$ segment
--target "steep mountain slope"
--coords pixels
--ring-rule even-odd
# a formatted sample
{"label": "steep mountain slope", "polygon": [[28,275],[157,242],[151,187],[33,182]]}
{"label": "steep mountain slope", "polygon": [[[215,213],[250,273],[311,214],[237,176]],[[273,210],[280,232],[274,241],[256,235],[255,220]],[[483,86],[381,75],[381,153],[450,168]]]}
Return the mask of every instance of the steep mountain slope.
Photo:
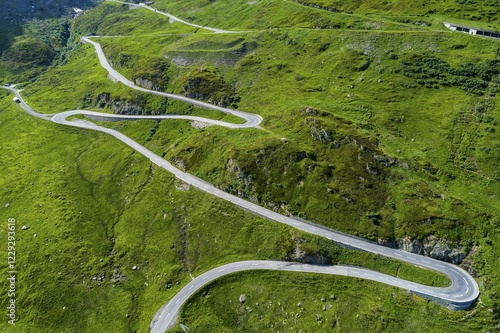
{"label": "steep mountain slope", "polygon": [[0,6],[0,78],[5,82],[12,80],[22,81],[33,80],[48,66],[56,59],[64,60],[64,53],[70,43],[69,19],[74,17],[76,13],[73,8],[80,8],[87,9],[98,4],[100,0],[75,0],[53,1],[25,0],[27,1],[1,1]]}
{"label": "steep mountain slope", "polygon": [[85,9],[95,5],[101,1],[95,0],[27,0],[20,1],[9,0],[0,2],[0,30],[2,38],[0,41],[0,52],[8,48],[12,44],[14,37],[22,34],[22,24],[33,19],[41,19],[58,18],[64,16],[74,16],[75,13],[72,9],[73,7]]}
{"label": "steep mountain slope", "polygon": [[[25,87],[23,94],[35,109],[45,112],[77,108],[100,109],[122,113],[187,113],[220,117],[214,113],[131,90],[108,79],[90,46],[78,44],[78,34],[109,35],[98,39],[113,66],[131,80],[150,89],[172,92],[260,114],[264,118],[263,129],[236,131],[174,121],[105,124],[125,133],[181,168],[239,196],[286,215],[292,215],[392,246],[460,264],[477,277],[482,292],[480,301],[468,312],[452,312],[396,289],[352,279],[255,272],[231,276],[206,287],[187,305],[176,333],[188,329],[199,332],[240,331],[324,332],[337,331],[430,331],[497,331],[500,307],[498,233],[500,208],[498,120],[500,116],[497,95],[500,91],[499,41],[446,31],[441,20],[467,19],[495,30],[495,7],[488,2],[428,2],[330,1],[159,1],[153,5],[198,24],[243,31],[236,34],[215,34],[176,23],[151,11],[114,3],[104,3],[67,26],[73,44],[65,59]],[[132,331],[146,332],[153,313],[194,275],[225,262],[244,259],[322,260],[370,267],[406,278],[423,279],[432,284],[444,283],[439,276],[392,261],[342,249],[328,242],[261,220],[184,186],[107,137],[36,122],[2,99],[2,140],[13,142],[2,153],[5,192],[9,194],[9,206],[0,212],[31,225],[28,233],[23,234],[19,261],[27,264],[20,280],[37,282],[21,286],[21,323],[26,331]],[[6,61],[26,59],[27,55],[9,56],[13,49],[3,53]],[[33,151],[33,159],[9,157]],[[44,66],[54,60],[33,57]],[[19,165],[27,172],[12,172]],[[44,284],[44,293],[34,290]],[[242,293],[248,301],[238,301]],[[12,333],[22,329],[7,327]]]}

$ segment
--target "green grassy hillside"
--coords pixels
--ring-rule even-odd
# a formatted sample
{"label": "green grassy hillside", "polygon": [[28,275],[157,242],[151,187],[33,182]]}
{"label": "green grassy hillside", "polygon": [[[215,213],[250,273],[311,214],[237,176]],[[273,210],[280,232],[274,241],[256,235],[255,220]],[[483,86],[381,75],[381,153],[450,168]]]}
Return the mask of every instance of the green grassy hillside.
{"label": "green grassy hillside", "polygon": [[[415,268],[392,261],[367,257],[356,252],[344,250],[333,244],[254,217],[232,206],[182,184],[163,171],[150,166],[148,161],[112,139],[92,132],[70,129],[31,118],[7,96],[2,98],[0,118],[2,133],[8,139],[2,151],[2,185],[4,202],[0,213],[1,219],[15,218],[17,222],[16,243],[18,273],[18,321],[15,327],[5,324],[8,332],[62,332],[69,331],[88,332],[135,331],[146,332],[149,321],[156,310],[184,284],[189,280],[189,274],[197,275],[208,269],[231,261],[249,259],[281,259],[295,246],[298,239],[307,251],[323,253],[336,262],[358,264],[392,274],[436,285],[446,285],[446,279]],[[7,225],[3,223],[0,234],[7,236]],[[2,264],[2,270],[7,271],[6,265]]]}
{"label": "green grassy hillside", "polygon": [[[13,61],[52,66],[41,75],[35,71],[22,93],[36,110],[47,113],[78,108],[129,112],[194,114],[229,121],[233,118],[131,90],[108,79],[90,45],[79,45],[79,35],[96,35],[113,67],[138,84],[189,96],[259,114],[264,118],[262,129],[230,130],[218,127],[195,128],[186,121],[102,123],[128,135],[181,168],[225,190],[283,214],[302,218],[379,242],[396,242],[402,239],[426,241],[432,236],[468,256],[463,266],[476,276],[481,289],[481,299],[468,311],[453,312],[397,289],[350,278],[255,272],[233,275],[210,284],[188,302],[180,319],[192,332],[423,332],[500,331],[500,270],[499,253],[500,141],[498,135],[500,76],[499,41],[446,31],[441,21],[454,20],[497,30],[497,8],[486,1],[393,2],[367,1],[158,1],[153,5],[195,23],[240,31],[234,34],[217,34],[176,23],[151,11],[106,2],[68,25],[64,51],[57,51],[58,39],[44,39],[45,33],[23,38],[5,54],[0,71]],[[18,221],[19,326],[3,326],[10,332],[147,332],[153,313],[191,278],[219,264],[245,259],[286,259],[296,246],[308,253],[328,257],[331,262],[357,265],[437,286],[448,283],[441,276],[389,260],[340,248],[331,243],[260,219],[180,183],[142,157],[104,135],[62,127],[30,118],[0,90],[1,179],[5,203],[0,202],[0,218],[15,217]],[[248,295],[245,305],[237,301],[240,294]],[[32,26],[41,32],[47,23]],[[172,332],[185,331],[179,325]],[[3,223],[0,235],[7,233]]]}
{"label": "green grassy hillside", "polygon": [[155,2],[154,6],[161,9],[165,9],[185,19],[204,24],[227,28],[240,29],[268,28],[290,26],[320,28],[329,28],[370,29],[384,27],[397,27],[404,29],[415,29],[430,26],[441,29],[441,21],[448,20],[478,25],[492,29],[499,29],[499,7],[497,1],[487,0],[478,0],[472,1],[464,0],[428,1],[382,1],[378,0],[350,1],[322,0],[268,0],[246,1],[242,0],[232,1],[172,1],[160,0]]}
{"label": "green grassy hillside", "polygon": [[360,13],[376,13],[398,15],[412,15],[410,16],[435,14],[453,18],[466,19],[470,20],[487,22],[496,24],[500,23],[498,14],[500,9],[496,1],[486,0],[471,0],[419,1],[412,1],[410,2],[401,0],[388,2],[379,0],[351,1],[347,2],[334,0],[295,0],[295,2],[310,6],[318,6],[325,9],[336,11],[346,11]]}
{"label": "green grassy hillside", "polygon": [[0,79],[3,83],[13,81],[19,82],[32,81],[49,66],[55,63],[64,62],[67,52],[73,48],[73,41],[70,35],[70,21],[75,15],[73,8],[87,9],[98,4],[100,0],[61,0],[55,1],[25,0],[23,1],[1,1],[0,6]]}

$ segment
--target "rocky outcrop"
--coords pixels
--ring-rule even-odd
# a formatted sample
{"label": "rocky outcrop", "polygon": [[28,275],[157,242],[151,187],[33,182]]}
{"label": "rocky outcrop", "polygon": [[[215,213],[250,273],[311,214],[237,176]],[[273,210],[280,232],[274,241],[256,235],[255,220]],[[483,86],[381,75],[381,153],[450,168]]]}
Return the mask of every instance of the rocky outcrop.
{"label": "rocky outcrop", "polygon": [[120,100],[122,101],[114,101],[111,106],[111,108],[115,114],[137,115],[141,115],[145,112],[144,111],[142,107],[136,104],[126,101]]}
{"label": "rocky outcrop", "polygon": [[135,80],[135,84],[139,86],[143,87],[150,90],[159,91],[161,90],[161,87],[153,82],[153,81],[143,78],[136,78]]}
{"label": "rocky outcrop", "polygon": [[183,159],[175,156],[171,158],[170,161],[175,167],[183,171],[186,171],[186,161]]}
{"label": "rocky outcrop", "polygon": [[302,109],[302,112],[309,116],[327,116],[328,114],[318,109],[313,107],[307,106]]}
{"label": "rocky outcrop", "polygon": [[431,257],[436,259],[445,261],[450,262],[454,264],[459,264],[465,259],[466,255],[461,248],[450,248],[450,243],[442,240],[437,239],[435,236],[430,236],[425,239],[423,244],[424,248],[424,253],[428,254]]}
{"label": "rocky outcrop", "polygon": [[105,108],[107,107],[112,109],[114,114],[137,115],[141,115],[144,113],[144,109],[139,105],[126,100],[112,100],[109,93],[100,93],[97,97],[94,103],[96,107],[101,108]]}
{"label": "rocky outcrop", "polygon": [[470,252],[464,260],[462,261],[461,266],[464,269],[470,274],[474,277],[478,276],[477,275],[477,271],[474,269],[473,265],[473,261],[472,259],[473,257],[479,249],[479,246],[475,245],[476,246],[473,246]]}
{"label": "rocky outcrop", "polygon": [[246,198],[255,203],[258,203],[258,199],[256,195],[253,194],[255,190],[252,177],[248,171],[242,169],[234,159],[229,158],[226,165],[230,181],[229,182],[230,185],[224,188],[224,190],[243,198]]}
{"label": "rocky outcrop", "polygon": [[397,165],[397,159],[389,156],[383,155],[374,154],[373,156],[374,160],[375,160],[386,167],[391,167],[395,165]]}
{"label": "rocky outcrop", "polygon": [[302,249],[298,246],[291,251],[286,255],[285,260],[289,261],[293,261],[302,263],[320,265],[328,265],[332,264],[332,263],[329,257],[318,253],[307,253]]}
{"label": "rocky outcrop", "polygon": [[419,240],[408,237],[398,240],[386,240],[378,239],[378,244],[403,250],[404,251],[427,256],[440,260],[456,264],[461,264],[466,257],[466,254],[461,247],[454,246],[452,242],[440,239],[434,236],[428,236],[421,241]]}
{"label": "rocky outcrop", "polygon": [[311,131],[311,135],[313,139],[319,141],[323,143],[329,143],[333,141],[332,132],[326,129],[322,126],[317,124],[316,120],[312,118],[308,118],[304,121],[309,127]]}
{"label": "rocky outcrop", "polygon": [[183,92],[186,97],[205,101],[212,104],[223,107],[237,107],[240,98],[236,93],[235,87],[225,81],[223,76],[218,69],[196,69],[190,73],[184,86],[183,87]]}

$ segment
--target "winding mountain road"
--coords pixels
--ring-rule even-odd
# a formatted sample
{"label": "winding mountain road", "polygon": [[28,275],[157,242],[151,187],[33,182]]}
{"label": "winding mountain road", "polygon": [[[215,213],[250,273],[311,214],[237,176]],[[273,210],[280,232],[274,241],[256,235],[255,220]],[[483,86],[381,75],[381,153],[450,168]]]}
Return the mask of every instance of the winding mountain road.
{"label": "winding mountain road", "polygon": [[319,266],[277,261],[244,261],[232,263],[210,270],[195,278],[167,303],[159,309],[151,322],[151,333],[162,333],[176,323],[181,306],[195,293],[208,283],[222,276],[236,272],[248,270],[277,270],[297,272],[308,272],[349,276],[370,280],[405,289],[432,301],[456,310],[469,308],[479,295],[479,288],[475,280],[465,271],[457,266],[430,258],[378,245],[370,241],[341,233],[307,221],[301,221],[282,215],[220,190],[211,184],[178,169],[161,157],[118,131],[97,125],[92,122],[78,119],[68,120],[70,116],[83,115],[92,119],[100,118],[104,120],[169,119],[180,119],[195,120],[231,128],[259,128],[262,118],[257,115],[236,110],[227,109],[177,95],[150,90],[137,86],[111,67],[108,62],[99,43],[93,41],[86,37],[82,37],[82,41],[93,45],[98,55],[101,64],[112,78],[133,89],[183,101],[193,105],[234,115],[245,119],[245,124],[235,124],[199,117],[175,115],[145,116],[134,116],[116,115],[83,110],[71,110],[51,115],[36,113],[25,101],[14,87],[0,87],[10,91],[18,97],[21,105],[31,116],[65,125],[103,132],[113,136],[145,156],[158,166],[170,172],[180,179],[201,190],[228,201],[252,213],[274,222],[282,223],[305,232],[324,237],[344,246],[388,257],[442,273],[449,277],[451,284],[443,288],[426,286],[366,269],[347,266]]}
{"label": "winding mountain road", "polygon": [[144,8],[152,11],[157,13],[158,14],[169,17],[173,22],[178,22],[183,24],[201,29],[203,29],[217,33],[240,33],[238,32],[232,31],[215,28],[200,25],[188,22],[168,13],[160,11],[147,5],[143,4],[140,5],[116,0],[107,0],[105,1],[118,3],[136,7],[137,8]]}
{"label": "winding mountain road", "polygon": [[135,85],[136,84],[126,78],[120,73],[114,69],[112,67],[107,60],[100,44],[89,39],[92,37],[82,37],[80,41],[93,45],[98,56],[101,66],[108,71],[110,78],[120,82],[125,85],[133,89],[144,92],[181,101],[185,102],[198,107],[218,111],[245,119],[247,123],[240,125],[225,123],[220,125],[232,128],[257,127],[261,122],[263,118],[258,115],[237,110],[229,109],[179,95],[162,92],[148,89]]}

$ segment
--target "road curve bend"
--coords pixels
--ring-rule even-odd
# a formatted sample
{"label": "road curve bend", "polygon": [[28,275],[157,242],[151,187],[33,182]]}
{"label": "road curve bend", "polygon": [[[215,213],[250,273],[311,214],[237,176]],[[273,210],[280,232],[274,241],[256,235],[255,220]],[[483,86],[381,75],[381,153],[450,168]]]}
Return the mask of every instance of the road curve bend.
{"label": "road curve bend", "polygon": [[[20,99],[20,104],[30,115],[60,124],[103,132],[113,136],[148,158],[156,165],[170,172],[180,179],[199,189],[228,201],[250,212],[274,222],[282,223],[309,233],[324,237],[344,246],[388,257],[442,273],[449,277],[451,284],[447,287],[430,287],[366,269],[347,266],[319,266],[295,263],[275,261],[247,261],[231,263],[211,270],[195,278],[187,285],[171,300],[158,311],[151,322],[151,332],[162,333],[175,324],[181,307],[188,298],[211,281],[224,275],[247,270],[278,270],[298,272],[309,272],[350,276],[371,280],[408,290],[418,295],[454,310],[466,309],[472,305],[479,295],[479,288],[475,280],[465,271],[458,266],[419,255],[378,245],[372,242],[332,230],[310,222],[297,220],[277,213],[220,190],[211,184],[178,169],[161,157],[118,131],[97,125],[89,121],[75,120],[66,120],[69,116],[80,115],[122,119],[127,117],[89,111],[77,110],[67,111],[51,115],[38,114],[26,104],[17,90],[11,87],[1,87],[14,93]],[[177,116],[152,116],[167,119]],[[149,116],[131,116],[140,120]],[[218,122],[213,120],[204,119],[205,122]]]}
{"label": "road curve bend", "polygon": [[278,261],[266,261],[255,260],[251,261],[243,261],[227,264],[208,271],[195,278],[184,287],[167,303],[158,310],[150,324],[150,333],[163,333],[174,326],[177,321],[181,306],[193,295],[209,283],[223,276],[234,273],[251,270],[268,270],[294,272],[325,274],[346,276],[360,278],[382,283],[409,290],[417,294],[427,294],[432,292],[441,293],[454,292],[443,288],[429,287],[377,272],[371,270],[358,267],[340,265],[330,266],[313,265],[307,264]]}
{"label": "road curve bend", "polygon": [[[98,56],[101,66],[108,71],[109,77],[133,89],[151,94],[169,98],[185,102],[198,107],[218,111],[236,116],[245,120],[246,122],[243,127],[254,127],[258,128],[258,126],[262,121],[262,117],[258,115],[242,111],[227,108],[218,106],[197,100],[180,95],[162,92],[148,89],[135,85],[135,83],[127,79],[110,65],[104,53],[100,44],[91,40],[90,37],[86,36],[81,38],[81,42],[93,45]],[[236,127],[231,128],[243,128],[239,125]],[[91,36],[95,38],[100,36]]]}
{"label": "road curve bend", "polygon": [[[161,157],[118,131],[97,125],[89,121],[81,120],[68,120],[69,116],[82,115],[92,119],[123,120],[152,119],[156,120],[171,119],[181,119],[194,120],[230,128],[258,128],[263,119],[258,115],[217,106],[178,95],[150,90],[137,86],[110,66],[99,43],[93,41],[88,37],[81,37],[82,42],[92,44],[98,56],[101,66],[107,70],[111,78],[122,83],[131,88],[140,91],[186,102],[199,107],[232,114],[245,120],[245,124],[235,124],[199,117],[175,115],[141,116],[132,116],[118,115],[82,110],[72,110],[50,115],[37,113],[26,103],[15,88],[2,86],[16,95],[21,105],[29,115],[42,119],[64,125],[103,132],[113,136],[145,156],[158,166],[170,172],[180,179],[201,190],[230,202],[252,213],[274,222],[282,223],[308,233],[324,237],[344,246],[388,257],[442,273],[449,277],[451,284],[445,288],[430,287],[366,269],[346,266],[321,266],[275,261],[245,261],[232,263],[210,270],[195,278],[187,285],[171,300],[159,309],[150,324],[151,332],[162,333],[176,323],[181,306],[197,291],[210,282],[224,275],[247,270],[277,270],[299,272],[308,272],[349,276],[370,280],[405,289],[451,309],[457,310],[469,308],[479,296],[479,288],[475,280],[465,271],[458,266],[436,260],[431,258],[381,246],[369,241],[352,236],[303,220],[298,220],[282,215],[220,190],[211,184],[178,169]],[[222,30],[194,25],[162,12],[178,22],[217,32],[227,32]]]}

